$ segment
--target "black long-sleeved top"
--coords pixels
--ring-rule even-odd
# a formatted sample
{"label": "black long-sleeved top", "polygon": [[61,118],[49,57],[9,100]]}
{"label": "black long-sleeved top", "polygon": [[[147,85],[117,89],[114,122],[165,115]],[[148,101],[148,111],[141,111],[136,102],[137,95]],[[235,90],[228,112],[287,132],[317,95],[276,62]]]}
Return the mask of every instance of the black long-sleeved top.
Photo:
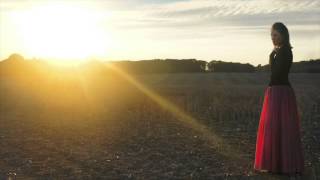
{"label": "black long-sleeved top", "polygon": [[276,85],[287,85],[291,86],[291,85],[288,79],[288,75],[292,64],[293,58],[292,52],[290,47],[289,47],[283,46],[285,47],[281,47],[277,52],[274,50],[270,53],[269,62],[269,64],[271,68],[271,74],[270,79],[269,86]]}

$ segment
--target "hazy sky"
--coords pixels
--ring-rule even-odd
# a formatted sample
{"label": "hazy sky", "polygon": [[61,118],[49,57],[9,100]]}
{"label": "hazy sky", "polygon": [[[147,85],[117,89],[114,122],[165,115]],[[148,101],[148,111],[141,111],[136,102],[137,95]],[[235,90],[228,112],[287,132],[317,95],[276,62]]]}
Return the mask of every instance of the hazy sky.
{"label": "hazy sky", "polygon": [[88,0],[59,1],[39,0],[0,0],[0,58],[3,59],[16,52],[21,54],[28,58],[36,57],[43,58],[98,58],[102,60],[113,59],[133,59],[131,60],[162,58],[194,58],[207,61],[218,60],[256,64],[267,64],[268,56],[272,49],[272,45],[270,37],[270,28],[273,23],[279,21],[287,25],[290,33],[295,62],[313,58],[320,58],[320,0],[202,0],[132,0],[128,1]]}

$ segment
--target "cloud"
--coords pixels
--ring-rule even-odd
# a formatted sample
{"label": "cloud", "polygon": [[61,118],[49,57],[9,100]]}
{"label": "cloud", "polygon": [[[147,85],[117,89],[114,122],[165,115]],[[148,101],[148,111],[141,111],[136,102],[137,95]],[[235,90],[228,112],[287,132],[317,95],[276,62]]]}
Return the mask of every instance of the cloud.
{"label": "cloud", "polygon": [[222,25],[257,26],[266,25],[270,25],[272,22],[281,20],[296,25],[319,24],[320,14],[320,1],[313,0],[299,1],[285,1],[255,0],[247,1],[239,0],[223,1],[215,0],[211,1],[207,0],[190,1],[176,2],[164,4],[148,5],[141,7],[140,16],[131,16],[129,20],[135,21],[137,26],[154,27],[176,27],[199,26]]}
{"label": "cloud", "polygon": [[[102,11],[112,12],[113,16],[107,20],[120,27],[141,28],[166,28],[193,27],[228,26],[266,26],[275,21],[284,21],[292,25],[320,25],[319,19],[320,19],[320,0],[135,0],[127,1],[95,0],[91,1],[87,0],[79,1],[67,1],[67,2],[78,6],[94,7]],[[65,1],[56,1],[48,0],[44,1],[12,0],[2,0],[0,3],[0,10],[3,11],[46,3],[65,3]]]}
{"label": "cloud", "polygon": [[[105,27],[112,32],[117,43],[124,44],[131,42],[140,42],[142,47],[150,49],[150,54],[156,53],[155,49],[159,51],[162,47],[163,56],[171,50],[178,51],[171,54],[179,54],[179,48],[174,50],[174,47],[178,46],[182,49],[190,49],[190,56],[194,50],[197,55],[203,54],[203,57],[209,57],[214,49],[218,56],[231,58],[231,55],[222,53],[230,47],[246,48],[245,44],[251,41],[260,43],[264,48],[255,46],[256,58],[261,58],[267,43],[269,43],[269,35],[270,27],[274,22],[279,21],[284,22],[288,27],[297,48],[305,48],[301,54],[309,52],[315,52],[319,56],[320,28],[320,0],[137,0],[123,1],[101,0],[81,0],[77,1],[47,0],[0,0],[0,19],[2,13],[19,9],[26,9],[44,4],[59,3],[67,3],[73,6],[81,6],[85,8],[92,8],[102,16],[99,19],[99,26]],[[226,47],[218,46],[214,46],[211,51],[204,48],[215,44],[224,45],[227,40]],[[245,56],[238,52],[233,56]],[[180,55],[186,52],[181,49]],[[156,48],[150,48],[153,43]],[[301,58],[306,56],[300,55]],[[304,45],[308,42],[308,46]]]}

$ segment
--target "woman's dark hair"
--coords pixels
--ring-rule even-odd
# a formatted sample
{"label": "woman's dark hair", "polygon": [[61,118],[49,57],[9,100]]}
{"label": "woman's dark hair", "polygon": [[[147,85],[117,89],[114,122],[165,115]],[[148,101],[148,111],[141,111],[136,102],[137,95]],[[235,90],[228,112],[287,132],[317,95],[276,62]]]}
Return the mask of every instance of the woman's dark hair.
{"label": "woman's dark hair", "polygon": [[275,22],[272,26],[272,30],[273,29],[277,31],[281,34],[281,36],[283,39],[283,45],[288,47],[291,48],[292,48],[290,41],[290,38],[289,33],[287,28],[283,23],[279,22]]}

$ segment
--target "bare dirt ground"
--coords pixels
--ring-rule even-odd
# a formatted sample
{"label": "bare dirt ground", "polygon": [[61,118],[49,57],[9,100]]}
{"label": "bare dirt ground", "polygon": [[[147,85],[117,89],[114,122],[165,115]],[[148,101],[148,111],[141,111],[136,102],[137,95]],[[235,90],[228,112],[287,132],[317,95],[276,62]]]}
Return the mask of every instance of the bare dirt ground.
{"label": "bare dirt ground", "polygon": [[[265,74],[248,74],[244,73],[220,74],[162,74],[136,78],[151,89],[154,94],[159,94],[162,100],[140,92],[139,88],[125,88],[122,84],[114,85],[108,89],[93,85],[88,89],[81,91],[86,93],[78,93],[78,86],[61,86],[57,89],[51,89],[49,93],[36,85],[32,88],[12,81],[1,79],[0,115],[0,179],[5,179],[9,176],[14,176],[18,179],[297,179],[286,175],[270,174],[262,174],[253,171],[256,132],[261,108],[264,89],[269,77]],[[306,173],[299,179],[320,179],[320,101],[319,74],[295,74],[291,77],[295,90],[302,119],[302,139],[304,148]],[[89,100],[85,98],[88,92],[96,95]]]}

